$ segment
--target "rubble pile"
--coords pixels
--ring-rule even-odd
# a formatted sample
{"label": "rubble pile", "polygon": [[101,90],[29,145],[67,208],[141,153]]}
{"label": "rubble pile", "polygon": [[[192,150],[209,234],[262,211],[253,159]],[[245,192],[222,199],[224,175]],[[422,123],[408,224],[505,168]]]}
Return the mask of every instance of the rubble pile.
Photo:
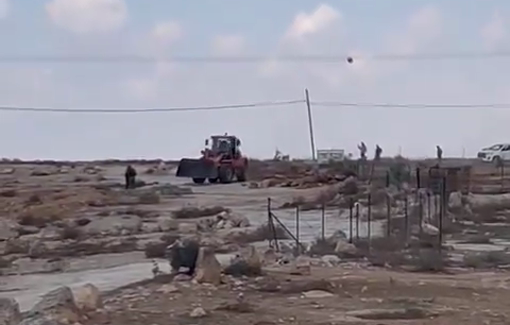
{"label": "rubble pile", "polygon": [[337,166],[314,168],[314,166],[303,163],[300,164],[288,162],[278,162],[264,170],[260,172],[259,176],[260,180],[256,179],[248,185],[251,188],[288,187],[303,189],[335,184],[342,181],[351,176],[355,176],[355,172]]}

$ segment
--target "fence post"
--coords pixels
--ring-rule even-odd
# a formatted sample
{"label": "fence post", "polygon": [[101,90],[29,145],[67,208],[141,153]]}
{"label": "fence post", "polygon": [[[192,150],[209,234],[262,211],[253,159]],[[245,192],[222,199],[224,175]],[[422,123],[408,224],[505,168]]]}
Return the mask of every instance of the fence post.
{"label": "fence post", "polygon": [[301,254],[300,243],[300,209],[298,205],[296,208],[296,243],[297,255],[299,255]]}
{"label": "fence post", "polygon": [[359,240],[359,228],[360,224],[359,219],[359,204],[357,201],[356,206],[356,211],[355,209],[356,215],[356,240]]}
{"label": "fence post", "polygon": [[321,237],[323,241],[325,238],[325,205],[323,202],[321,212]]}
{"label": "fence post", "polygon": [[404,201],[404,210],[405,226],[404,224],[405,230],[405,239],[406,243],[408,242],[409,234],[409,223],[408,204],[408,197],[406,194]]}
{"label": "fence post", "polygon": [[391,198],[389,194],[386,195],[387,214],[387,237],[390,237],[391,235]]}
{"label": "fence post", "polygon": [[426,194],[427,198],[427,218],[428,222],[431,222],[431,194],[428,190]]}
{"label": "fence post", "polygon": [[[267,199],[267,215],[268,221],[267,219],[269,229],[272,234],[274,230],[272,227],[273,223],[272,222],[271,203],[271,199],[269,196]],[[271,238],[268,239],[269,243],[269,247],[271,248],[273,247]]]}
{"label": "fence post", "polygon": [[370,251],[371,241],[371,204],[372,202],[371,193],[368,194],[367,205],[368,205],[367,210],[367,229],[368,245]]}
{"label": "fence post", "polygon": [[353,201],[354,201],[352,197],[350,198],[349,199],[349,243],[352,243],[353,239]]}
{"label": "fence post", "polygon": [[386,171],[386,187],[388,188],[390,185],[390,172],[388,171]]}
{"label": "fence post", "polygon": [[442,250],[442,246],[443,226],[443,218],[446,211],[446,193],[447,195],[446,186],[446,177],[443,177],[441,187],[441,205],[439,219],[438,226],[439,234],[438,239],[439,237],[439,246],[438,248],[440,252]]}
{"label": "fence post", "polygon": [[423,233],[423,204],[422,195],[420,191],[418,194],[418,199],[419,205],[418,203],[419,215],[419,229],[420,237]]}

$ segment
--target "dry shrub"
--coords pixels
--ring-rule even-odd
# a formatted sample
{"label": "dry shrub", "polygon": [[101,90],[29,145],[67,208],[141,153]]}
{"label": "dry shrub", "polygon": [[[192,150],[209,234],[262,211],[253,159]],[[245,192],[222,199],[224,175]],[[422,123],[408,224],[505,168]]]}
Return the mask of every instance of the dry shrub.
{"label": "dry shrub", "polygon": [[62,240],[66,240],[70,239],[73,240],[77,240],[83,237],[83,233],[79,228],[75,227],[67,226],[62,227],[64,228],[59,229],[59,235]]}
{"label": "dry shrub", "polygon": [[12,198],[17,196],[18,194],[16,190],[12,189],[8,190],[5,190],[0,192],[0,197],[8,198]]}
{"label": "dry shrub", "polygon": [[241,277],[243,276],[254,277],[263,275],[262,269],[260,265],[250,265],[246,260],[242,260],[235,261],[224,269],[224,274],[231,275],[235,277]]}
{"label": "dry shrub", "polygon": [[421,249],[411,255],[411,265],[414,266],[414,271],[419,272],[444,272],[447,265],[447,261],[446,257],[443,252],[436,249]]}
{"label": "dry shrub", "polygon": [[313,256],[335,255],[336,254],[335,250],[336,246],[336,243],[335,243],[326,239],[321,238],[317,238],[312,244],[309,249],[309,254]]}
{"label": "dry shrub", "polygon": [[172,213],[175,219],[192,219],[211,216],[216,215],[220,213],[225,211],[229,211],[228,209],[221,206],[215,206],[211,207],[200,208],[196,207],[185,207]]}
{"label": "dry shrub", "polygon": [[27,199],[26,204],[31,205],[41,204],[43,202],[39,195],[35,194],[33,194]]}
{"label": "dry shrub", "polygon": [[165,258],[165,255],[166,247],[174,242],[180,237],[178,235],[170,234],[166,234],[162,236],[161,235],[160,241],[155,243],[149,243],[144,250],[146,258]]}
{"label": "dry shrub", "polygon": [[148,192],[141,194],[138,199],[138,203],[141,204],[149,204],[147,205],[154,204],[158,204],[161,202],[161,198],[160,197],[157,193],[151,192]]}
{"label": "dry shrub", "polygon": [[464,256],[463,260],[464,266],[477,269],[483,269],[496,268],[500,266],[506,265],[510,265],[510,253],[503,251],[491,251],[489,252],[485,252],[471,253]]}

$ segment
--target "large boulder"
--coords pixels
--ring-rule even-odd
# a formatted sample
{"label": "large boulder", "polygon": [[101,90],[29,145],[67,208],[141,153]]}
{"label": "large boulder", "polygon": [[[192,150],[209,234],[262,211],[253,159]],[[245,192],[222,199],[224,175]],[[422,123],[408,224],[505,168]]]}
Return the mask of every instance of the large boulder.
{"label": "large boulder", "polygon": [[1,241],[17,237],[18,233],[16,230],[16,225],[13,223],[9,221],[5,220],[0,220],[0,241]]}
{"label": "large boulder", "polygon": [[197,267],[195,275],[195,280],[200,283],[209,283],[215,285],[221,284],[221,276],[222,270],[221,265],[217,259],[215,255],[213,250],[207,247],[202,247],[199,252],[197,260]]}
{"label": "large boulder", "polygon": [[142,225],[142,219],[135,215],[121,215],[117,216],[113,216],[103,217],[93,219],[90,223],[83,227],[84,232],[89,235],[126,235],[138,233],[140,232]]}
{"label": "large boulder", "polygon": [[93,311],[103,307],[103,302],[101,298],[100,292],[97,287],[89,283],[75,290],[74,296],[77,307],[86,312]]}
{"label": "large boulder", "polygon": [[10,298],[0,298],[0,325],[17,325],[21,320],[21,315],[18,303],[14,299]]}
{"label": "large boulder", "polygon": [[[35,318],[44,317],[48,320],[53,320],[59,323],[70,324],[79,323],[82,317],[79,308],[76,306],[73,294],[70,288],[64,286],[51,291],[44,295],[41,299],[28,313],[27,318]],[[31,322],[26,324],[32,324]]]}

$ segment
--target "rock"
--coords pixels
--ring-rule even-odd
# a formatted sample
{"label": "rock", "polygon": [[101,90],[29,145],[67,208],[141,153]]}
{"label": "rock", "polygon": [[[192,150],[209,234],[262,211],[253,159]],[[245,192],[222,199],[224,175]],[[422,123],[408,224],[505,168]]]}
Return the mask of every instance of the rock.
{"label": "rock", "polygon": [[10,175],[15,173],[15,169],[13,168],[5,168],[1,170],[0,171],[0,175]]}
{"label": "rock", "polygon": [[[36,315],[31,315],[27,317],[23,318],[23,320],[17,325],[69,325],[66,323],[60,322],[53,319],[47,317],[43,315],[39,315],[35,314]],[[76,325],[81,323],[76,323],[72,325]]]}
{"label": "rock", "polygon": [[334,255],[325,255],[321,257],[322,262],[329,266],[335,266],[339,264],[340,264],[341,260],[338,256]]}
{"label": "rock", "polygon": [[33,176],[49,176],[55,174],[55,172],[47,170],[33,170],[30,175]]}
{"label": "rock", "polygon": [[94,311],[103,307],[103,302],[101,297],[100,292],[97,287],[89,283],[77,289],[74,293],[74,297],[76,305],[79,308],[83,311],[89,312],[90,311]]}
{"label": "rock", "polygon": [[197,307],[191,311],[190,316],[192,318],[202,318],[206,316],[207,316],[207,312],[201,307]]}
{"label": "rock", "polygon": [[461,192],[452,192],[449,197],[448,204],[449,209],[454,210],[459,210],[463,208],[463,202],[462,200],[463,196]]}
{"label": "rock", "polygon": [[416,308],[406,308],[384,309],[367,309],[350,311],[346,313],[349,316],[367,320],[385,320],[422,319],[430,317],[435,315],[435,314],[421,308],[414,307]]}
{"label": "rock", "polygon": [[179,233],[190,234],[195,233],[198,231],[198,227],[196,223],[184,223],[184,222],[178,224],[178,231]]}
{"label": "rock", "polygon": [[40,232],[40,228],[39,228],[35,226],[21,226],[21,225],[17,227],[18,232],[20,236],[28,235],[32,235],[37,234]]}
{"label": "rock", "polygon": [[351,255],[356,255],[357,251],[357,249],[354,244],[349,243],[346,241],[341,240],[337,242],[335,249],[335,253],[340,254]]}
{"label": "rock", "polygon": [[161,231],[165,232],[169,231],[176,230],[178,229],[179,225],[178,221],[170,217],[161,216],[157,218],[157,223]]}
{"label": "rock", "polygon": [[167,284],[163,285],[155,291],[166,294],[169,293],[174,293],[179,292],[179,289],[174,285],[170,284]]}
{"label": "rock", "polygon": [[41,258],[46,256],[49,252],[49,250],[46,244],[40,240],[35,240],[30,243],[29,247],[28,256],[31,258]]}
{"label": "rock", "polygon": [[301,259],[297,259],[291,263],[290,274],[293,275],[299,275],[306,276],[311,275],[311,265],[310,261]]}
{"label": "rock", "polygon": [[246,248],[241,250],[241,253],[234,258],[231,262],[229,266],[225,270],[225,274],[236,276],[260,276],[262,273],[262,259],[256,250],[254,246],[249,246]]}
{"label": "rock", "polygon": [[221,284],[221,272],[222,274],[221,266],[215,255],[213,250],[206,247],[201,247],[199,253],[197,260],[197,267],[196,271],[195,280],[200,283],[209,283],[215,285]]}
{"label": "rock", "polygon": [[12,222],[5,220],[0,220],[0,241],[18,237],[18,233],[16,230],[16,225]]}
{"label": "rock", "polygon": [[17,325],[21,320],[21,315],[20,311],[19,306],[15,299],[9,298],[0,298],[0,325]]}
{"label": "rock", "polygon": [[93,219],[90,223],[83,227],[84,232],[90,235],[126,235],[139,233],[141,229],[142,223],[142,219],[135,215],[122,215],[118,216],[112,216],[97,218]]}
{"label": "rock", "polygon": [[39,232],[38,237],[45,240],[57,240],[61,239],[61,233],[60,229],[54,226],[48,226],[44,228]]}
{"label": "rock", "polygon": [[71,324],[79,322],[81,318],[81,314],[79,309],[75,303],[73,294],[70,288],[64,286],[51,291],[44,295],[38,303],[32,308],[28,314],[28,316],[41,315],[45,316],[49,319],[66,324]]}
{"label": "rock", "polygon": [[333,297],[335,295],[331,293],[326,291],[318,290],[312,290],[310,291],[303,292],[303,297],[308,298],[314,299],[323,298]]}
{"label": "rock", "polygon": [[161,230],[158,224],[157,223],[149,222],[143,222],[141,228],[142,233],[151,233],[160,232]]}

